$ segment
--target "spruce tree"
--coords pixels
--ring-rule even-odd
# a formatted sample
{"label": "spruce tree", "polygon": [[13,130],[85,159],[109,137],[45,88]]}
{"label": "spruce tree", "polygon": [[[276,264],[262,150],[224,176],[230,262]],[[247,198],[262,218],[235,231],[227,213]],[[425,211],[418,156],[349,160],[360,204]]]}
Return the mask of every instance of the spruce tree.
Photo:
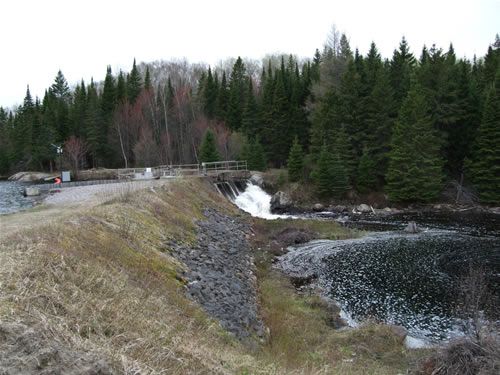
{"label": "spruce tree", "polygon": [[442,169],[443,161],[441,157],[439,143],[434,129],[429,107],[420,87],[417,83],[414,83],[402,105],[398,118],[394,127],[391,142],[392,148],[389,158],[389,165],[386,177],[387,184],[386,189],[390,199],[394,201],[431,201],[438,197],[442,189],[443,174]]}
{"label": "spruce tree", "polygon": [[253,139],[261,135],[259,113],[257,105],[253,91],[253,84],[251,79],[248,80],[248,85],[247,102],[244,111],[242,121],[242,130],[245,135],[249,138]]}
{"label": "spruce tree", "polygon": [[119,104],[123,102],[127,97],[127,92],[126,81],[122,71],[120,69],[120,72],[118,76],[116,88],[116,100],[117,104]]}
{"label": "spruce tree", "polygon": [[315,184],[316,189],[319,196],[323,198],[331,197],[332,193],[333,167],[333,157],[331,153],[328,149],[326,145],[323,145],[318,160],[316,167],[312,173],[311,176]]}
{"label": "spruce tree", "polygon": [[202,143],[200,149],[200,163],[207,162],[215,162],[221,160],[220,155],[217,149],[216,144],[216,138],[214,133],[211,129],[207,129],[204,135]]}
{"label": "spruce tree", "polygon": [[298,141],[298,137],[294,137],[294,142],[290,150],[289,156],[287,161],[289,181],[293,182],[301,181],[303,172],[304,157],[301,144]]}
{"label": "spruce tree", "polygon": [[332,196],[338,199],[344,198],[345,193],[350,189],[347,172],[343,161],[341,157],[337,151],[332,154],[331,161],[331,190]]}
{"label": "spruce tree", "polygon": [[146,68],[145,76],[144,81],[144,88],[147,90],[152,89],[152,83],[150,73],[149,65],[147,65]]}
{"label": "spruce tree", "polygon": [[203,93],[203,99],[204,111],[207,117],[211,119],[215,117],[216,110],[217,92],[217,88],[210,67],[209,67],[207,76],[204,84]]}
{"label": "spruce tree", "polygon": [[226,123],[229,128],[233,130],[241,129],[244,106],[246,101],[246,92],[247,88],[246,79],[246,69],[242,60],[239,56],[235,63],[230,77],[229,88],[228,103],[226,113]]}
{"label": "spruce tree", "polygon": [[216,102],[216,118],[220,121],[224,121],[226,117],[227,108],[229,97],[229,93],[227,85],[226,73],[223,71],[221,82],[218,90]]}
{"label": "spruce tree", "polygon": [[251,170],[264,171],[267,169],[267,160],[265,152],[263,147],[258,136],[252,141],[250,141],[249,150],[248,168]]}
{"label": "spruce tree", "polygon": [[[481,123],[478,129],[472,161],[468,163],[467,169],[469,170],[474,184],[478,190],[480,196],[480,200],[485,203],[500,203],[500,94],[491,84],[486,97]],[[500,73],[497,73],[497,80],[500,80]],[[497,81],[497,86],[500,86],[500,82]]]}
{"label": "spruce tree", "polygon": [[133,65],[132,69],[128,77],[126,84],[127,91],[127,95],[129,102],[134,104],[142,89],[141,77],[136,66],[136,61],[134,57]]}
{"label": "spruce tree", "polygon": [[360,160],[358,168],[357,181],[357,187],[358,191],[362,193],[366,193],[370,191],[375,190],[377,186],[377,180],[375,171],[376,163],[367,146],[365,146]]}

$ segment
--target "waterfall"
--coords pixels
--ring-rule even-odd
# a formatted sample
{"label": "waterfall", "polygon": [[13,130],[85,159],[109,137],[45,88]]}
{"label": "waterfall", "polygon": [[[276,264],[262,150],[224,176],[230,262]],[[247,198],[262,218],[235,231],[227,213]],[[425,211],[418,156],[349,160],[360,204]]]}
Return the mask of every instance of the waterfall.
{"label": "waterfall", "polygon": [[270,220],[289,217],[285,215],[278,215],[272,214],[270,208],[271,196],[268,194],[258,186],[250,183],[248,184],[244,181],[228,181],[226,182],[220,182],[216,184],[218,191],[238,206],[239,208],[253,216]]}

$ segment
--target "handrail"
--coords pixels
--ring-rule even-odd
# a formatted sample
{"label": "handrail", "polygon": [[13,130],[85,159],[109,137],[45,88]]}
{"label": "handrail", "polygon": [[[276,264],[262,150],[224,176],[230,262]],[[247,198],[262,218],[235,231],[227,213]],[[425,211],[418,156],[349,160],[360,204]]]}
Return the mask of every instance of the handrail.
{"label": "handrail", "polygon": [[150,172],[152,178],[185,176],[189,175],[194,176],[205,176],[211,173],[221,171],[232,171],[236,170],[240,171],[244,171],[248,170],[247,161],[227,161],[205,162],[201,164],[189,164],[167,165],[163,165],[150,168],[124,168],[118,169],[118,179],[131,179],[136,178],[139,173],[143,176]]}

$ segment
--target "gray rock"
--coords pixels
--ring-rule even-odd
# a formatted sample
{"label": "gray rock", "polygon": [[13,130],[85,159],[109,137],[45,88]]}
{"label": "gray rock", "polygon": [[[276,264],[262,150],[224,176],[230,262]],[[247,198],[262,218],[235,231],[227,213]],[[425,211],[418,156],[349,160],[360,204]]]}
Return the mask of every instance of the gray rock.
{"label": "gray rock", "polygon": [[313,211],[319,212],[324,211],[324,205],[320,203],[315,203],[313,207]]}
{"label": "gray rock", "polygon": [[361,212],[362,213],[367,213],[371,212],[371,207],[365,204],[361,204],[356,207],[357,211]]}
{"label": "gray rock", "polygon": [[397,337],[399,343],[402,344],[403,344],[408,334],[408,332],[406,328],[398,325],[390,325],[391,330],[393,334]]}
{"label": "gray rock", "polygon": [[24,194],[26,197],[33,196],[39,196],[40,194],[40,189],[36,187],[26,187],[24,193]]}
{"label": "gray rock", "polygon": [[405,229],[406,232],[411,233],[418,233],[422,231],[423,231],[423,229],[417,226],[416,222],[412,221],[410,221]]}
{"label": "gray rock", "polygon": [[264,183],[264,179],[262,173],[254,172],[253,172],[249,180],[250,180],[250,182],[260,187],[263,187]]}
{"label": "gray rock", "polygon": [[13,181],[27,182],[38,181],[42,180],[49,177],[49,175],[45,173],[37,172],[20,172],[10,176],[8,180]]}
{"label": "gray rock", "polygon": [[283,212],[287,209],[292,206],[292,201],[288,194],[284,192],[280,191],[279,191],[272,196],[270,204],[272,213],[273,212]]}

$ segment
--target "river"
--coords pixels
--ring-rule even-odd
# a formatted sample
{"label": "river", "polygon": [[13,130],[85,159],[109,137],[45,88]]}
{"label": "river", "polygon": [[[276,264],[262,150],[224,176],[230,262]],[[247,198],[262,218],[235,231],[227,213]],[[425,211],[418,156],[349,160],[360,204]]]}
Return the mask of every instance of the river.
{"label": "river", "polygon": [[17,182],[11,181],[0,181],[0,214],[6,214],[17,211],[30,208],[37,202],[41,201],[41,197],[24,197],[24,187],[31,185],[28,183]]}
{"label": "river", "polygon": [[[457,297],[461,281],[472,269],[485,275],[493,300],[500,301],[500,215],[489,213],[420,212],[411,214],[406,213],[381,217],[366,215],[351,216],[343,225],[370,231],[367,235],[360,239],[337,241],[320,240],[288,248],[289,252],[278,259],[276,267],[295,277],[313,277],[316,283],[324,292],[324,297],[334,300],[340,305],[347,320],[354,326],[365,320],[369,320],[401,325],[408,329],[412,346],[423,346],[447,340],[462,333],[468,322],[460,317]],[[251,185],[235,202],[243,209],[255,216],[271,219],[278,218],[270,213],[267,205],[270,199],[263,191]],[[405,233],[404,229],[409,221],[413,221],[426,230],[416,234]],[[338,215],[325,212],[307,217],[335,221]]]}

